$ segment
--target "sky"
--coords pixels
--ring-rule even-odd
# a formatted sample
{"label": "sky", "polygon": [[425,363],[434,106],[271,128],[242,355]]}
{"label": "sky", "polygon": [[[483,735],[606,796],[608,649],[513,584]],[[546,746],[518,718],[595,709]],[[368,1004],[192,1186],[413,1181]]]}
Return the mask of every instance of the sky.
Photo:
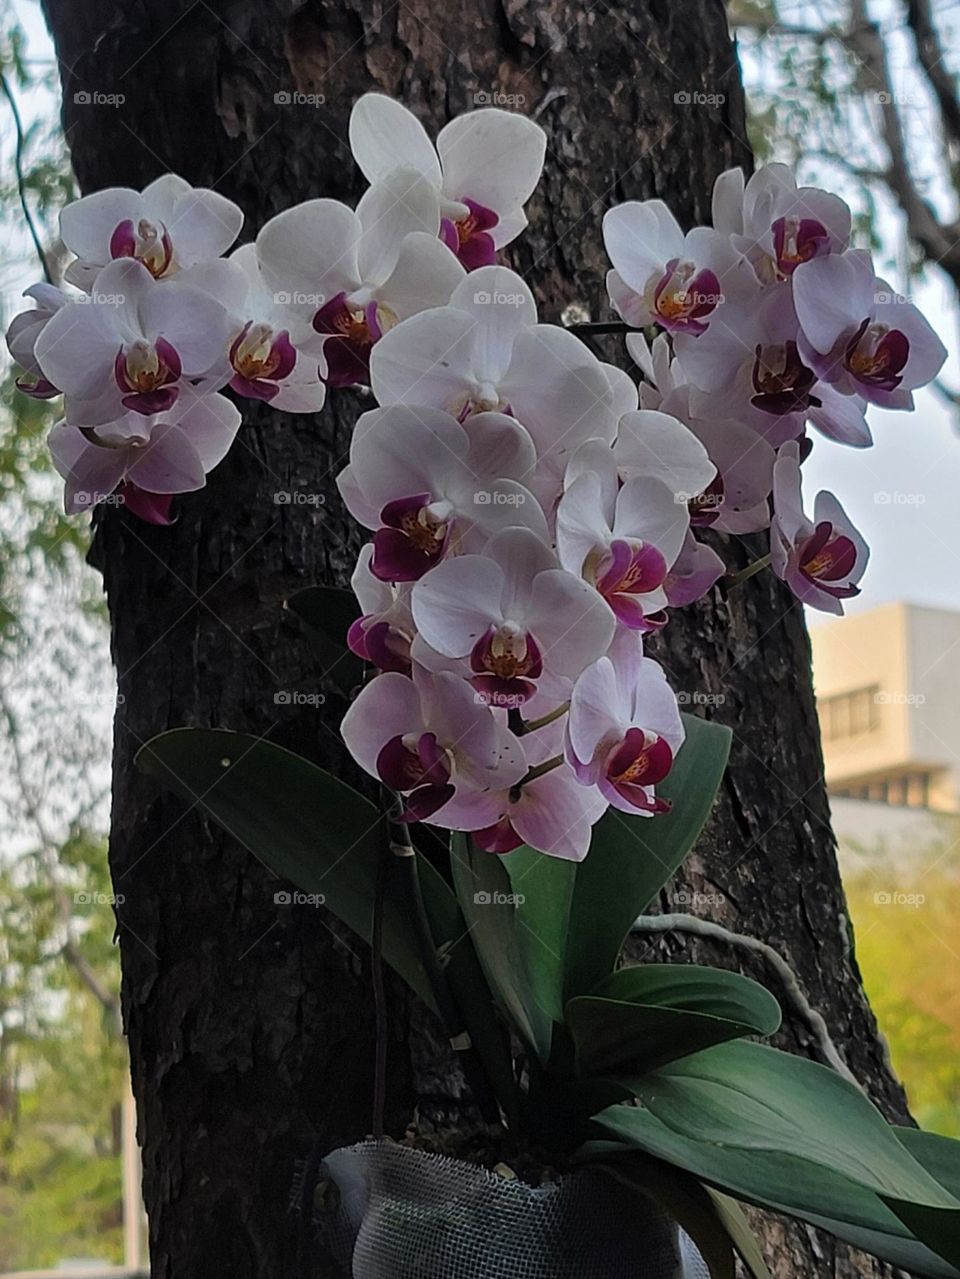
{"label": "sky", "polygon": [[[853,450],[819,437],[805,468],[805,493],[808,510],[817,490],[833,490],[871,546],[871,561],[861,585],[862,594],[847,605],[851,614],[895,599],[960,610],[960,545],[958,515],[960,488],[960,414],[932,390],[918,392],[916,412],[909,414],[874,410],[870,417],[876,445],[870,450]],[[912,290],[895,278],[890,282],[920,306],[946,345],[950,355],[942,376],[947,386],[960,389],[956,308],[950,283],[937,272]],[[16,0],[14,7],[29,38],[29,57],[40,62],[53,62],[54,52],[36,0]],[[13,231],[14,241],[3,246],[6,261],[22,257],[24,267],[7,271],[4,283],[11,292],[4,309],[9,315],[15,296],[36,278],[21,234]],[[35,113],[56,114],[60,105],[49,92],[37,91],[21,106],[28,119]],[[898,219],[892,209],[881,210],[882,229],[895,243],[899,232]],[[13,134],[7,119],[0,111],[0,143],[7,158]],[[927,108],[920,99],[910,110],[922,113]],[[823,616],[807,612],[814,626]]]}

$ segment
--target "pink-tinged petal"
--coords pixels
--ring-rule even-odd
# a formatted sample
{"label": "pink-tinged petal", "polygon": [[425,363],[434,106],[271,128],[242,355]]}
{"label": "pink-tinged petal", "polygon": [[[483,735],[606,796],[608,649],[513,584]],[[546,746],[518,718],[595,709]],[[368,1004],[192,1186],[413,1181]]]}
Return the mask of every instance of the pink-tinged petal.
{"label": "pink-tinged petal", "polygon": [[113,232],[120,224],[128,222],[132,225],[142,216],[143,206],[141,194],[129,188],[108,188],[67,204],[60,213],[60,234],[65,246],[80,259],[93,264],[104,265],[111,259],[110,243]]}
{"label": "pink-tinged petal", "polygon": [[502,619],[501,599],[504,585],[504,575],[501,566],[485,556],[469,555],[445,560],[417,583],[412,592],[412,611],[417,628],[428,644],[438,652],[449,657],[466,657],[492,623]]}
{"label": "pink-tinged petal", "polygon": [[60,423],[51,430],[48,442],[55,468],[65,481],[64,507],[67,515],[87,510],[113,493],[122,480],[125,466],[123,450],[98,447],[88,442],[77,427]]}
{"label": "pink-tinged petal", "polygon": [[119,489],[118,494],[127,510],[145,522],[159,526],[169,526],[175,522],[170,516],[172,494],[156,494],[144,491],[132,482],[125,482]]}
{"label": "pink-tinged petal", "polygon": [[609,270],[605,278],[606,287],[611,304],[617,313],[625,323],[637,329],[653,323],[653,316],[644,293],[633,288],[624,281],[617,271]]}
{"label": "pink-tinged petal", "polygon": [[714,550],[697,541],[689,533],[684,548],[667,577],[665,587],[668,602],[671,607],[681,607],[692,603],[706,595],[725,572],[725,563]]}
{"label": "pink-tinged petal", "polygon": [[864,402],[859,397],[840,394],[824,382],[816,385],[815,398],[820,402],[809,409],[807,415],[810,422],[826,437],[851,447],[862,448],[870,447],[874,441],[864,413]]}
{"label": "pink-tinged petal", "polygon": [[629,706],[624,703],[617,681],[614,665],[605,655],[587,667],[578,678],[573,690],[567,725],[567,758],[572,763],[591,764],[601,745],[612,736],[619,737],[629,724]]}
{"label": "pink-tinged petal", "polygon": [[174,494],[198,490],[205,485],[205,473],[202,461],[186,433],[180,426],[170,423],[160,423],[152,429],[149,444],[141,450],[131,451],[128,458],[127,477],[140,489],[153,494]]}
{"label": "pink-tinged petal", "polygon": [[667,236],[665,243],[661,233],[661,222],[653,207],[654,201],[642,202],[628,202],[609,210],[603,218],[603,238],[607,253],[619,278],[636,294],[643,294],[652,276],[682,243],[682,234],[677,226],[677,236]]}
{"label": "pink-tinged petal", "polygon": [[121,404],[124,409],[142,414],[147,417],[167,412],[176,402],[179,392],[177,387],[159,387],[156,391],[135,393],[121,396]]}
{"label": "pink-tinged petal", "polygon": [[593,825],[607,808],[604,798],[597,792],[579,785],[568,769],[561,767],[524,787],[521,799],[514,807],[511,823],[527,845],[550,855],[573,861],[582,861],[589,849]]}
{"label": "pink-tinged petal", "polygon": [[546,150],[546,137],[543,129],[527,117],[495,108],[487,108],[460,115],[443,127],[437,138],[437,149],[442,164],[444,193],[448,198],[469,204],[474,201],[502,215],[525,204],[535,190],[541,174]]}
{"label": "pink-tinged petal", "polygon": [[341,724],[341,735],[351,755],[364,770],[374,777],[378,776],[377,759],[383,747],[395,737],[422,732],[424,727],[419,694],[412,680],[399,673],[387,672],[378,676],[364,686],[351,706]]}
{"label": "pink-tinged petal", "polygon": [[475,390],[473,350],[475,330],[473,316],[451,306],[426,310],[407,319],[387,332],[375,346],[370,358],[370,382],[374,395],[382,405],[405,404],[427,404],[459,413]]}
{"label": "pink-tinged petal", "polygon": [[792,276],[793,297],[799,321],[805,335],[815,350],[825,355],[831,352],[841,338],[859,325],[865,316],[872,314],[875,279],[869,254],[852,250],[842,254],[832,254],[814,259],[797,267]]}
{"label": "pink-tinged petal", "polygon": [[481,849],[490,853],[503,855],[511,852],[522,846],[525,841],[514,829],[508,816],[504,816],[494,824],[482,829],[471,831],[471,837],[474,843]]}

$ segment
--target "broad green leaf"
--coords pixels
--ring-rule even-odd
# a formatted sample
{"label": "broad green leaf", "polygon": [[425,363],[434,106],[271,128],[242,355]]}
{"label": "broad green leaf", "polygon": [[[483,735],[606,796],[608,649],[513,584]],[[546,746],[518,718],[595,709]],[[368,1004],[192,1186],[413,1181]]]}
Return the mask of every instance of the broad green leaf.
{"label": "broad green leaf", "polygon": [[554,1019],[547,1010],[551,998],[546,991],[538,993],[537,984],[542,971],[528,963],[530,944],[517,914],[513,885],[501,857],[478,849],[468,835],[453,831],[451,842],[451,863],[456,894],[488,983],[517,1031],[545,1062],[549,1058]]}
{"label": "broad green leaf", "polygon": [[[879,1196],[829,1168],[786,1153],[728,1148],[712,1142],[701,1142],[676,1132],[646,1110],[633,1106],[616,1105],[597,1116],[597,1128],[620,1141],[620,1157],[654,1156],[696,1175],[706,1184],[752,1204],[798,1218],[923,1279],[958,1279],[960,1273],[915,1239]],[[615,1144],[609,1141],[593,1141],[581,1148],[580,1159],[606,1161],[617,1156]]]}
{"label": "broad green leaf", "polygon": [[[224,730],[174,729],[151,740],[137,753],[138,766],[202,809],[273,871],[309,893],[322,895],[325,905],[363,939],[369,943],[378,864],[384,846],[380,812],[368,799],[311,762],[268,741]],[[383,956],[430,1007],[437,1007],[407,923],[398,903],[391,899],[384,905]]]}
{"label": "broad green leaf", "polygon": [[[221,730],[179,729],[155,737],[137,753],[138,766],[201,808],[275,872],[307,892],[323,895],[325,905],[365,941],[370,940],[378,861],[383,849],[380,813],[370,801],[316,765],[271,742]],[[510,1060],[460,909],[450,888],[424,857],[417,858],[423,898],[438,949],[444,949],[448,980],[494,1088],[506,1109],[514,1086]],[[383,956],[432,1009],[437,1004],[418,954],[404,898],[392,891],[384,900]]]}
{"label": "broad green leaf", "polygon": [[[917,1206],[890,1202],[891,1208],[918,1238],[954,1266],[960,1268],[960,1214]],[[954,1195],[960,1197],[960,1141],[915,1129],[897,1128],[895,1132],[903,1145],[934,1177]]]}
{"label": "broad green leaf", "polygon": [[561,1021],[563,1014],[564,966],[570,909],[577,867],[574,863],[523,847],[502,858],[515,900],[518,943],[538,1001],[552,1021]]}
{"label": "broad green leaf", "polygon": [[757,1043],[737,1042],[724,1044],[676,1061],[633,1082],[636,1097],[658,1118],[679,1133],[706,1142],[756,1152],[783,1152],[821,1164],[884,1196],[937,1208],[960,1209],[960,1203],[908,1153],[892,1128],[860,1090],[826,1066]]}
{"label": "broad green leaf", "polygon": [[684,714],[686,739],[667,778],[657,792],[674,803],[671,812],[650,818],[632,817],[611,808],[596,825],[587,859],[578,865],[566,946],[567,997],[584,994],[612,971],[629,929],[679,867],[695,843],[709,815],[727,760],[732,733],[726,727]]}
{"label": "broad green leaf", "polygon": [[286,607],[300,618],[309,628],[315,649],[324,664],[324,676],[332,681],[345,693],[350,693],[362,680],[364,662],[347,647],[346,638],[350,626],[360,615],[360,608],[352,591],[340,588],[318,585],[297,592],[286,600]]}
{"label": "broad green leaf", "polygon": [[780,1008],[773,996],[757,983],[734,972],[694,966],[651,964],[620,969],[597,985],[589,996],[576,997],[566,1005],[565,1018],[576,1044],[578,1065],[582,1074],[643,1073],[716,1044],[750,1035],[771,1035],[780,1027]]}
{"label": "broad green leaf", "polygon": [[[918,1274],[939,1276],[959,1274],[955,1264],[947,1264],[960,1222],[960,1202],[910,1154],[900,1132],[893,1129],[859,1090],[828,1068],[754,1043],[735,1043],[713,1048],[628,1082],[645,1108],[614,1107],[597,1117],[601,1129],[656,1156],[671,1161],[734,1195],[797,1215]],[[917,1243],[910,1230],[924,1239]]]}

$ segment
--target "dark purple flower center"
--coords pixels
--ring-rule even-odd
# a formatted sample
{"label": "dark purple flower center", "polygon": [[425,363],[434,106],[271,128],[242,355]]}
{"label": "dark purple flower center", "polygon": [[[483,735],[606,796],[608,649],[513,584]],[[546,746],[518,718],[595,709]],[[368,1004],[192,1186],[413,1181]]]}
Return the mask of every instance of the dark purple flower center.
{"label": "dark purple flower center", "polygon": [[715,273],[709,269],[703,269],[698,272],[695,263],[674,258],[667,262],[664,272],[654,289],[654,308],[658,321],[665,329],[676,332],[686,332],[698,335],[706,330],[707,324],[703,322],[704,317],[710,315],[722,300],[719,281]]}
{"label": "dark purple flower center", "polygon": [[638,727],[631,727],[622,740],[610,753],[605,763],[605,773],[607,780],[623,798],[636,808],[652,812],[669,811],[669,805],[666,801],[652,797],[646,789],[661,782],[672,769],[673,752],[665,740],[657,735],[648,734]]}
{"label": "dark purple flower center", "polygon": [[166,339],[159,337],[153,345],[141,339],[119,349],[115,361],[115,381],[124,394],[121,401],[124,407],[148,415],[163,412],[175,403],[179,390],[175,384],[181,376],[182,368],[178,352]]}
{"label": "dark purple flower center", "polygon": [[171,239],[163,223],[153,223],[144,218],[135,225],[132,220],[126,220],[118,224],[111,236],[109,247],[111,259],[134,258],[143,264],[155,279],[161,278],[170,266],[173,256],[173,247]]}
{"label": "dark purple flower center", "polygon": [[751,404],[762,411],[779,416],[797,412],[804,412],[812,406],[818,405],[819,401],[810,394],[817,379],[815,374],[802,363],[795,340],[780,344],[756,345],[752,375],[752,383],[755,393],[751,398]]}
{"label": "dark purple flower center", "polygon": [[902,331],[890,328],[882,323],[871,323],[867,318],[861,325],[846,349],[845,364],[852,375],[859,381],[877,390],[892,391],[902,382],[902,371],[909,357],[910,341]]}
{"label": "dark purple flower center", "polygon": [[819,220],[792,215],[777,219],[772,225],[775,258],[778,270],[784,276],[789,276],[801,264],[830,251],[830,239],[828,231]]}
{"label": "dark purple flower center", "polygon": [[799,567],[806,577],[820,588],[836,598],[849,598],[858,594],[860,589],[852,585],[835,585],[848,579],[856,565],[857,555],[856,546],[850,538],[843,534],[835,533],[834,526],[828,521],[821,521],[814,532],[799,549]]}
{"label": "dark purple flower center", "polygon": [[469,213],[458,221],[446,217],[441,220],[440,237],[455,254],[467,271],[496,263],[496,249],[490,232],[499,222],[498,215],[490,209],[470,199],[465,199],[461,202],[468,207]]}
{"label": "dark purple flower center", "polygon": [[447,545],[451,526],[450,512],[440,503],[432,503],[429,492],[393,500],[382,509],[380,517],[384,526],[374,534],[374,551],[370,566],[373,574],[382,580],[391,582],[416,581],[442,558]]}
{"label": "dark purple flower center", "polygon": [[509,624],[500,626],[491,625],[474,646],[470,655],[470,665],[475,674],[471,681],[472,685],[489,705],[510,709],[521,705],[536,692],[535,681],[541,676],[543,667],[540,647],[533,636],[518,626]]}

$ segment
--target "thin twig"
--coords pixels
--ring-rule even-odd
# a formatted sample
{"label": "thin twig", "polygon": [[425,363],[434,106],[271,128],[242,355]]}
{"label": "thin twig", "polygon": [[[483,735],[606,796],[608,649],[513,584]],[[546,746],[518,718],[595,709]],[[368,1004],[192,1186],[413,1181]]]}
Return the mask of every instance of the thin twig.
{"label": "thin twig", "polygon": [[26,196],[26,186],[23,168],[23,161],[25,145],[25,137],[20,114],[15,98],[5,75],[0,72],[0,87],[9,104],[14,122],[16,135],[15,166],[20,203],[46,282],[52,284],[53,280],[46,257]]}
{"label": "thin twig", "polygon": [[784,958],[772,947],[756,938],[731,931],[716,923],[683,913],[640,916],[631,928],[634,933],[653,933],[680,931],[713,939],[762,956],[778,975],[788,1001],[808,1027],[825,1061],[849,1082],[861,1090],[866,1091],[846,1064],[832,1040],[824,1018],[811,1004],[802,990],[795,974]]}

